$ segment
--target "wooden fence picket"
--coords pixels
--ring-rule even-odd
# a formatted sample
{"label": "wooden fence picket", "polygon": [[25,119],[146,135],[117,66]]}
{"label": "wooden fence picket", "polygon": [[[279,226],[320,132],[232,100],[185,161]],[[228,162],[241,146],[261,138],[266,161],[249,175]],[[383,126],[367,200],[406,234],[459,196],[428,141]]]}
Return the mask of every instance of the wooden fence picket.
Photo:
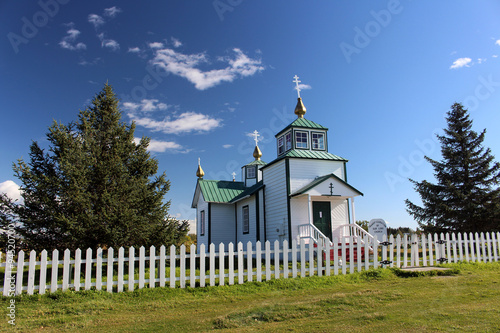
{"label": "wooden fence picket", "polygon": [[[64,291],[68,289],[70,281],[69,283],[70,276],[69,278],[70,272],[70,252],[67,248],[64,252],[63,274],[62,289]],[[22,282],[21,285],[22,287]]]}
{"label": "wooden fence picket", "polygon": [[102,290],[102,266],[103,260],[102,249],[100,248],[98,248],[96,252],[96,288],[98,291]]}
{"label": "wooden fence picket", "polygon": [[84,286],[85,290],[90,290],[92,282],[91,283],[92,275],[92,249],[88,248],[86,252],[85,267],[85,282]]}
{"label": "wooden fence picket", "polygon": [[185,288],[186,276],[186,248],[184,244],[183,243],[180,247],[180,288]]}
{"label": "wooden fence picket", "polygon": [[256,244],[256,280],[259,282],[263,281],[262,280],[262,245],[260,241],[257,241]]}
{"label": "wooden fence picket", "polygon": [[73,283],[75,291],[79,291],[80,289],[80,283],[81,263],[81,250],[79,249],[78,248],[75,252],[74,272],[74,281]]}
{"label": "wooden fence picket", "polygon": [[206,281],[206,271],[205,267],[206,257],[205,244],[201,244],[200,247],[200,287],[205,287]]}
{"label": "wooden fence picket", "polygon": [[284,239],[283,244],[282,250],[283,256],[283,278],[287,279],[289,276],[289,268],[288,264],[289,262],[288,258],[289,252],[288,241]]}
{"label": "wooden fence picket", "polygon": [[[135,269],[134,271],[135,263],[135,248],[130,246],[129,251],[128,272],[128,290],[132,292],[135,288]],[[99,265],[99,257],[103,258],[102,257],[102,252],[98,251],[101,249],[98,249],[97,255],[98,263]],[[100,271],[100,267],[98,271],[99,273]]]}
{"label": "wooden fence picket", "polygon": [[[42,295],[45,294],[46,286],[47,263],[47,252],[48,251],[44,250],[41,252],[40,271],[39,289],[39,293]],[[5,291],[4,294],[5,296]]]}
{"label": "wooden fence picket", "polygon": [[266,276],[266,281],[269,281],[271,278],[271,256],[270,243],[271,242],[267,241],[265,243],[265,258]]}
{"label": "wooden fence picket", "polygon": [[34,291],[35,270],[36,254],[36,253],[33,249],[30,253],[29,260],[28,282],[27,291],[28,295],[33,295]]}
{"label": "wooden fence picket", "polygon": [[243,245],[240,241],[237,245],[238,258],[237,262],[238,266],[238,284],[243,284],[244,282],[244,256]]}
{"label": "wooden fence picket", "polygon": [[156,272],[156,249],[153,245],[150,248],[150,253],[149,258],[150,256],[149,263],[149,287],[151,288],[155,288]]}
{"label": "wooden fence picket", "polygon": [[247,246],[247,250],[246,254],[247,258],[247,280],[248,282],[252,282],[253,278],[253,270],[252,266],[253,256],[253,252],[252,243],[249,241],[248,240]]}
{"label": "wooden fence picket", "polygon": [[125,248],[121,247],[118,250],[118,267],[117,286],[117,292],[122,292],[123,290],[124,282],[123,277],[124,279],[124,249]]}
{"label": "wooden fence picket", "polygon": [[[113,248],[109,248],[108,250],[107,263],[107,273],[106,288],[107,292],[112,293],[113,283],[113,268],[114,256],[114,252]],[[66,259],[66,255],[65,253],[65,257]]]}

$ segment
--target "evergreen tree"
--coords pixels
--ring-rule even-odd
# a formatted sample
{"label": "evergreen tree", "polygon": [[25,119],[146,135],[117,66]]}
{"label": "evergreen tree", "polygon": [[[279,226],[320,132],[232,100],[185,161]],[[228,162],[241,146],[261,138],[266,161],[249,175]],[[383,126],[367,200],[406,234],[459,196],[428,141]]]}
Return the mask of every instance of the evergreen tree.
{"label": "evergreen tree", "polygon": [[415,190],[420,194],[423,206],[419,206],[406,199],[407,211],[414,217],[425,232],[463,232],[500,231],[500,163],[494,161],[494,157],[489,148],[485,149],[482,145],[486,130],[484,130],[479,134],[471,129],[472,125],[468,112],[461,104],[455,103],[447,114],[447,127],[444,131],[444,135],[437,135],[441,145],[442,161],[435,161],[426,156],[427,161],[431,163],[437,183],[434,184],[425,180],[420,182],[409,179],[414,185]]}
{"label": "evergreen tree", "polygon": [[147,149],[150,139],[143,137],[137,145],[134,141],[135,123],[128,126],[122,122],[117,99],[111,87],[107,83],[104,88],[94,99],[90,107],[79,113],[78,121],[65,125],[54,122],[48,131],[49,150],[46,154],[36,141],[31,144],[29,164],[20,159],[14,166],[14,172],[21,182],[23,204],[17,204],[3,196],[0,200],[4,211],[14,211],[19,223],[16,231],[23,239],[24,244],[28,249],[86,248],[152,245],[168,245],[181,243],[187,232],[187,221],[180,222],[168,215],[170,203],[162,201],[171,186],[164,173],[157,175],[158,161],[151,157]]}

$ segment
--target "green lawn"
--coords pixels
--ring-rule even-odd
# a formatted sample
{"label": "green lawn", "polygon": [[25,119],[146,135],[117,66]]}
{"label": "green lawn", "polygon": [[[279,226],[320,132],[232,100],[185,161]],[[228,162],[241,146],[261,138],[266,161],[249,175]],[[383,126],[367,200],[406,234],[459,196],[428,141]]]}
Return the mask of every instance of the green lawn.
{"label": "green lawn", "polygon": [[[500,263],[445,264],[453,269],[449,275],[442,276],[434,275],[405,277],[397,270],[385,269],[371,270],[344,276],[283,279],[260,283],[248,283],[243,285],[186,289],[158,288],[111,294],[93,291],[56,293],[42,296],[38,295],[16,297],[16,329],[25,332],[77,331],[90,332],[193,332],[214,330],[239,332],[262,331],[286,331],[309,332],[344,331],[371,332],[500,331]],[[0,328],[4,331],[12,331],[12,327],[7,323],[8,317],[4,315]],[[6,315],[9,298],[3,297],[1,306]]]}

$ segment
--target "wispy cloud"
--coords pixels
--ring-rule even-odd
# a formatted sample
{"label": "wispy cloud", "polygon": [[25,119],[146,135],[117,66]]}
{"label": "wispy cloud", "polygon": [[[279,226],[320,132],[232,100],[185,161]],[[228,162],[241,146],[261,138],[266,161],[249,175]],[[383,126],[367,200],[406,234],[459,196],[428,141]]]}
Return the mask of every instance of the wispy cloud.
{"label": "wispy cloud", "polygon": [[88,22],[92,24],[95,27],[93,28],[97,28],[105,23],[104,19],[100,16],[96,14],[89,14],[88,17]]}
{"label": "wispy cloud", "polygon": [[182,42],[181,42],[177,39],[173,37],[171,37],[171,40],[174,47],[177,48],[183,45]]}
{"label": "wispy cloud", "polygon": [[222,120],[213,118],[207,115],[194,112],[186,112],[174,117],[167,117],[163,120],[159,121],[151,118],[152,117],[141,117],[133,113],[126,114],[138,125],[149,129],[153,131],[159,131],[170,134],[178,134],[196,132],[207,132],[219,127],[222,125]]}
{"label": "wispy cloud", "polygon": [[160,110],[166,110],[168,107],[168,105],[164,103],[159,102],[157,99],[144,99],[139,103],[129,102],[125,102],[122,104],[124,109],[128,111],[136,112],[137,111],[148,112]]}
{"label": "wispy cloud", "polygon": [[0,193],[4,193],[10,198],[14,200],[17,200],[22,201],[21,192],[20,187],[15,182],[11,180],[8,180],[1,183],[0,184]]}
{"label": "wispy cloud", "polygon": [[183,54],[168,48],[156,50],[155,56],[152,61],[153,64],[159,66],[168,72],[186,79],[194,85],[197,90],[204,90],[213,87],[223,82],[231,82],[237,78],[251,76],[260,71],[264,70],[260,59],[253,59],[244,54],[239,48],[233,48],[233,57],[218,57],[219,60],[228,64],[225,68],[219,69],[214,69],[205,71],[199,68],[200,65],[210,63],[209,59],[205,53],[189,54]]}
{"label": "wispy cloud", "polygon": [[113,51],[118,51],[120,48],[120,46],[118,42],[112,39],[106,39],[104,33],[100,33],[99,35],[98,33],[98,37],[101,41],[101,47],[110,49]]}
{"label": "wispy cloud", "polygon": [[141,51],[142,50],[138,47],[133,47],[132,49],[130,46],[127,52],[132,53],[140,53]]}
{"label": "wispy cloud", "polygon": [[233,145],[231,144],[226,144],[222,146],[223,148],[227,149],[233,147]]}
{"label": "wispy cloud", "polygon": [[300,83],[298,86],[300,90],[308,90],[313,88],[309,85]]}
{"label": "wispy cloud", "polygon": [[150,48],[155,49],[159,49],[164,47],[163,43],[159,42],[153,42],[148,44]]}
{"label": "wispy cloud", "polygon": [[63,37],[59,44],[62,48],[70,50],[82,50],[86,49],[86,45],[85,44],[80,42],[75,44],[76,38],[80,35],[80,31],[75,29],[72,27],[68,30],[67,31],[67,35]]}
{"label": "wispy cloud", "polygon": [[495,44],[500,46],[500,39],[499,39],[495,41]]}
{"label": "wispy cloud", "polygon": [[[163,141],[152,139],[151,139],[148,146],[147,150],[151,152],[163,152],[184,153],[189,152],[189,150],[185,149],[179,144],[175,142],[171,141]],[[140,143],[141,139],[136,137],[134,140],[135,143],[138,144]]]}
{"label": "wispy cloud", "polygon": [[116,7],[117,6],[112,6],[114,7],[104,9],[104,15],[112,18],[116,16],[117,14],[121,12],[121,9]]}
{"label": "wispy cloud", "polygon": [[467,57],[463,57],[465,58],[460,58],[454,61],[452,65],[451,64],[450,69],[457,69],[463,67],[469,67],[472,61],[472,59]]}

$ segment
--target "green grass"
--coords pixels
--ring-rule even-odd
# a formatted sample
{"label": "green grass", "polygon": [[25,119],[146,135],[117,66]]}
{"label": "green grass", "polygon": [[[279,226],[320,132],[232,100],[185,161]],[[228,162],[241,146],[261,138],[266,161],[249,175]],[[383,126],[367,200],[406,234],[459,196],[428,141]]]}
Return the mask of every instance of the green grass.
{"label": "green grass", "polygon": [[[281,331],[307,332],[340,331],[373,332],[500,331],[500,263],[460,263],[445,265],[454,269],[445,273],[427,273],[409,274],[397,269],[380,269],[345,275],[274,280],[261,283],[251,282],[244,285],[180,289],[158,288],[111,294],[100,291],[61,292],[45,295],[22,296],[16,297],[16,329],[23,332],[79,331],[83,332],[194,332],[215,330],[220,332]],[[12,331],[5,315],[0,325],[0,330]],[[5,310],[10,298],[1,298],[1,308]]]}

